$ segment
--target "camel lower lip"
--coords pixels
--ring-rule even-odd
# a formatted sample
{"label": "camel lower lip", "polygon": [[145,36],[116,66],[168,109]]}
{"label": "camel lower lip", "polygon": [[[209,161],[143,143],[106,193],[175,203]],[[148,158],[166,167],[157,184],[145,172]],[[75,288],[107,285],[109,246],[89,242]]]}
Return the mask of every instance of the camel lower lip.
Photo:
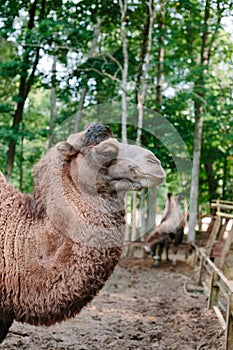
{"label": "camel lower lip", "polygon": [[113,186],[122,182],[127,182],[132,189],[135,190],[139,190],[143,188],[148,188],[160,185],[164,180],[164,178],[155,178],[148,174],[147,179],[145,175],[144,179],[138,179],[138,181],[134,180],[136,179],[124,178],[120,178],[118,179],[116,178],[113,180],[111,182]]}

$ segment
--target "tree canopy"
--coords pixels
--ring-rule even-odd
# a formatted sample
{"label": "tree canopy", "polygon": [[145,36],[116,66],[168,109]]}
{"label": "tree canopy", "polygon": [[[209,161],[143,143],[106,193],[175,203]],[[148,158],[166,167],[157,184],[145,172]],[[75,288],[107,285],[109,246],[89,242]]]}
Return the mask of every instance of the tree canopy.
{"label": "tree canopy", "polygon": [[[1,169],[21,190],[30,191],[32,186],[30,169],[46,150],[48,140],[53,130],[69,117],[89,106],[121,101],[124,93],[129,104],[138,105],[138,92],[142,83],[145,60],[148,44],[151,13],[147,1],[123,0],[118,1],[80,0],[32,0],[6,1],[0,0],[0,156]],[[195,140],[198,136],[194,126],[201,128],[200,139],[201,144],[199,182],[199,203],[205,203],[214,198],[233,200],[233,102],[232,98],[233,66],[232,9],[232,2],[221,0],[205,0],[179,1],[155,0],[150,2],[153,19],[152,36],[152,44],[150,49],[148,70],[144,76],[146,87],[144,106],[160,114],[174,126],[184,142],[193,161],[195,157]],[[142,143],[158,155],[168,174],[166,185],[167,190],[176,192],[176,165],[169,151],[151,134],[144,131],[142,135]],[[127,43],[127,81],[122,86],[126,57],[123,48],[124,42]],[[128,125],[128,138],[134,141],[137,137],[137,128]],[[115,124],[115,134],[121,138],[121,129]],[[147,126],[154,123],[153,117],[148,117]],[[124,23],[125,33],[121,31]],[[125,5],[124,17],[122,10]]]}

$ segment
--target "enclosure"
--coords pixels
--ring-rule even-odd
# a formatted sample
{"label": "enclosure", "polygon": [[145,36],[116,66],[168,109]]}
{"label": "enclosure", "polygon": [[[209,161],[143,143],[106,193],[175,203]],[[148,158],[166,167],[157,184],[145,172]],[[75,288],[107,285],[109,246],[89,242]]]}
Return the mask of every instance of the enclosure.
{"label": "enclosure", "polygon": [[1,349],[46,349],[95,350],[110,349],[171,350],[183,349],[188,350],[204,349],[209,350],[223,350],[225,342],[224,332],[214,311],[207,308],[206,295],[187,292],[186,286],[193,274],[192,267],[186,262],[182,252],[176,270],[171,270],[170,264],[164,262],[159,269],[151,269],[151,259],[145,259],[135,258],[131,260],[126,259],[122,260],[104,289],[94,301],[76,318],[49,328],[36,327],[15,323],[4,344],[0,345]]}
{"label": "enclosure", "polygon": [[[129,191],[125,198],[126,226],[123,254],[118,266],[102,291],[76,318],[49,328],[36,327],[15,323],[0,349],[100,349],[219,350],[228,349],[233,344],[231,288],[233,277],[232,240],[233,160],[233,102],[232,97],[233,1],[215,0],[170,1],[166,0],[115,0],[111,1],[87,0],[26,0],[10,1],[0,0],[0,170],[12,185],[27,195],[34,192],[33,170],[43,155],[57,143],[82,130],[91,122],[99,122],[110,127],[115,138],[125,145],[137,145],[151,151],[160,161],[166,173],[166,179],[160,186],[135,192]],[[181,198],[179,206],[184,218],[184,239],[178,250],[176,267],[165,261],[165,255],[156,268],[150,268],[154,263],[152,256],[146,256],[143,247],[147,239],[163,218],[168,193]],[[49,177],[52,186],[54,181]]]}

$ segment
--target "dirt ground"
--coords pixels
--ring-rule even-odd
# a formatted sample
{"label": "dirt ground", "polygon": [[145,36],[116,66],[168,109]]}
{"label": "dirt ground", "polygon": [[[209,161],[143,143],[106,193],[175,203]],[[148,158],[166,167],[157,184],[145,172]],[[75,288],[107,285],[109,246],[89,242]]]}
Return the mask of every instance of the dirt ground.
{"label": "dirt ground", "polygon": [[179,261],[176,270],[171,270],[171,266],[165,262],[158,268],[154,269],[150,268],[152,260],[139,259],[127,260],[123,259],[119,264],[105,287],[89,306],[84,309],[76,318],[48,328],[29,326],[25,324],[14,323],[5,341],[0,345],[0,349],[25,349],[38,350],[42,349],[75,350],[103,350],[107,349],[116,350],[155,350],[224,350],[224,333],[214,312],[206,308],[206,296],[202,294],[188,293],[185,286],[190,283],[193,272],[191,267],[184,261]]}

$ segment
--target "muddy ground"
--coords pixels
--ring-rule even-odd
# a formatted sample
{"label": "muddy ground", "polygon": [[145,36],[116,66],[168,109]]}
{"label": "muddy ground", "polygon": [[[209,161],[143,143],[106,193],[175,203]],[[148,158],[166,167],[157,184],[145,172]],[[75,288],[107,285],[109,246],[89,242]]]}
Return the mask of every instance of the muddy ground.
{"label": "muddy ground", "polygon": [[0,349],[25,349],[38,350],[42,349],[73,350],[103,350],[107,349],[116,350],[155,350],[224,350],[224,333],[214,312],[206,308],[206,294],[188,293],[185,286],[190,285],[193,272],[191,267],[184,261],[179,261],[176,270],[171,270],[169,263],[163,262],[161,268],[151,269],[151,259],[138,259],[128,260],[124,259],[120,263],[105,287],[90,305],[76,318],[49,328],[41,327],[35,327],[14,323],[5,341],[0,345]]}

